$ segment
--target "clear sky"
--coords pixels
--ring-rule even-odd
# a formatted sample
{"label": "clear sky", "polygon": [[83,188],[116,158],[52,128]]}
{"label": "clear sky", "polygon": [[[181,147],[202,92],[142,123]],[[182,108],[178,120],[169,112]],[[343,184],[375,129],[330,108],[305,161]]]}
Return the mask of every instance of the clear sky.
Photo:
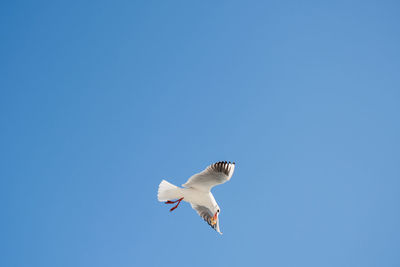
{"label": "clear sky", "polygon": [[[400,3],[395,1],[184,1],[3,1],[0,5],[0,127],[0,148],[1,266],[75,267],[86,266],[212,266],[337,267],[400,266]],[[214,189],[213,193],[221,208],[220,220],[222,237],[212,229],[185,202],[171,214],[168,206],[157,201],[157,187],[162,178],[180,186],[193,174],[219,160],[236,161],[236,171],[231,181]]]}

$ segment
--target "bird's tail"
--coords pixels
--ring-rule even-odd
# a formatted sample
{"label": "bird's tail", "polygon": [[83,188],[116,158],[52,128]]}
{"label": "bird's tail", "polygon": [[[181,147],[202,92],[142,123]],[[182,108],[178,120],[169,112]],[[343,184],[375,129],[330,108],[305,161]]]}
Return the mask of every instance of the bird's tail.
{"label": "bird's tail", "polygon": [[161,201],[166,201],[180,198],[181,196],[182,198],[181,188],[178,187],[164,180],[163,179],[159,185],[158,192],[158,200]]}

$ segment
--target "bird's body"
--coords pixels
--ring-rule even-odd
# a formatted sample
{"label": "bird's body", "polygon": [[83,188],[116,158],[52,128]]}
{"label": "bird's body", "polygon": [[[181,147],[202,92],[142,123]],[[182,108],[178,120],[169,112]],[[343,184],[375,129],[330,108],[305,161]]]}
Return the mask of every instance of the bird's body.
{"label": "bird's body", "polygon": [[209,207],[214,209],[218,206],[211,192],[206,192],[202,191],[192,188],[182,188],[181,191],[183,199],[183,201],[187,202],[191,204],[195,204],[197,205]]}
{"label": "bird's body", "polygon": [[[184,184],[182,189],[164,180],[160,183],[158,193],[158,200],[163,201],[167,204],[178,203],[170,211],[176,209],[182,200],[191,204],[192,208],[196,210],[199,215],[215,230],[222,234],[219,229],[219,221],[218,216],[220,212],[220,209],[214,197],[210,191],[212,187],[230,180],[234,171],[235,163],[231,163],[226,161],[224,162],[218,162],[209,166],[203,171],[190,177],[187,182]],[[175,201],[171,201],[174,199],[178,199]]]}

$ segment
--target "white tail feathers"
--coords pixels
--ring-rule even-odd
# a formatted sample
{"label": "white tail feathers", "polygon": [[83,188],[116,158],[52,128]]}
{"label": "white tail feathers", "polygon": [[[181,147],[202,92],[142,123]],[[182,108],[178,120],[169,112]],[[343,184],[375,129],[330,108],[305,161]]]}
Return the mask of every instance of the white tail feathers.
{"label": "white tail feathers", "polygon": [[158,191],[158,200],[161,201],[166,201],[180,198],[182,194],[181,193],[181,189],[178,187],[164,180],[162,180],[159,186]]}

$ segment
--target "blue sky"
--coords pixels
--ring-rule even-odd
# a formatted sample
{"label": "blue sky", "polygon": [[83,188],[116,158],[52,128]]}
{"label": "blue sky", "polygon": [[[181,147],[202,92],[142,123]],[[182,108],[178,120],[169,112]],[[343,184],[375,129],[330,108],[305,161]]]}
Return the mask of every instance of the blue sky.
{"label": "blue sky", "polygon": [[[1,266],[255,266],[400,266],[400,224],[400,75],[400,5],[395,1],[100,1],[93,2],[11,1],[0,3],[0,71],[0,114],[1,136],[0,146]],[[179,185],[208,165],[219,160],[235,161],[237,165],[232,181],[212,190],[221,208],[220,220],[222,236],[215,232],[185,203],[170,214],[168,206],[156,200],[158,183],[163,179]]]}

